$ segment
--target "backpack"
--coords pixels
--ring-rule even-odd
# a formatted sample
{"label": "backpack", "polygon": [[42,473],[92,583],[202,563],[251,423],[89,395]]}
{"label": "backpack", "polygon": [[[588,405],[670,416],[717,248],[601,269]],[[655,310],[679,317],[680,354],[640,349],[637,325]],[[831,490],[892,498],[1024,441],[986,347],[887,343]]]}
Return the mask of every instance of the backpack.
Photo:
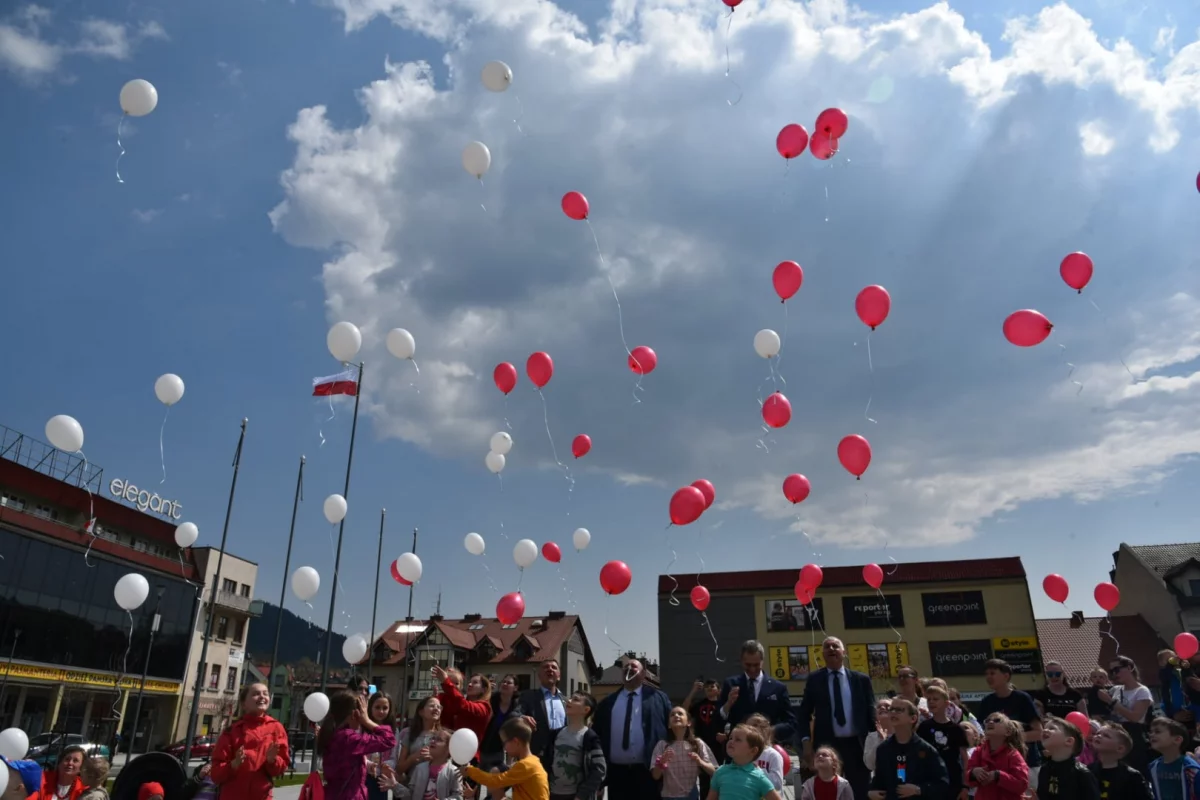
{"label": "backpack", "polygon": [[316,771],[312,771],[300,789],[299,800],[324,800],[325,796],[325,787],[320,773]]}

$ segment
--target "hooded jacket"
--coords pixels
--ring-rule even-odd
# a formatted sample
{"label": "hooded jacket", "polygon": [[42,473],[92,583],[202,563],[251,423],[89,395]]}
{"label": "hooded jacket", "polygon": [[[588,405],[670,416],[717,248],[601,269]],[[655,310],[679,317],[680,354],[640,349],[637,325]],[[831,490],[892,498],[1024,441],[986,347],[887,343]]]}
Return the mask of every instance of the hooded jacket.
{"label": "hooded jacket", "polygon": [[[220,787],[221,800],[263,800],[272,796],[274,778],[284,773],[289,765],[287,733],[282,724],[268,715],[251,715],[240,718],[221,734],[213,751],[210,779]],[[278,746],[275,758],[268,763],[266,757],[267,749],[273,742]],[[233,762],[239,749],[245,754],[240,767],[234,768]]]}
{"label": "hooded jacket", "polygon": [[[1183,789],[1182,797],[1186,800],[1200,800],[1200,764],[1191,755],[1184,753],[1181,757],[1183,762],[1180,777]],[[1163,758],[1159,757],[1151,763],[1149,769],[1151,784],[1156,797],[1161,797],[1159,777],[1159,770],[1163,763]]]}
{"label": "hooded jacket", "polygon": [[[1029,786],[1029,769],[1024,759],[1018,751],[1007,744],[1000,751],[993,751],[987,742],[975,748],[969,759],[967,767],[967,787],[976,789],[975,800],[1021,800]],[[975,768],[997,773],[997,780],[987,784],[980,784],[973,775]]]}

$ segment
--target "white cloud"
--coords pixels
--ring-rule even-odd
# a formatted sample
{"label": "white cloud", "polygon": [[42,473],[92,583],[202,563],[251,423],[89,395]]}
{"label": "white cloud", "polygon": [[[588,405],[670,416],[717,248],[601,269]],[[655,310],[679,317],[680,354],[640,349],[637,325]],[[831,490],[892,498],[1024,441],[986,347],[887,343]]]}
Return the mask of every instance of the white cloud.
{"label": "white cloud", "polygon": [[1079,128],[1079,134],[1083,153],[1088,156],[1101,157],[1108,155],[1113,149],[1115,145],[1115,140],[1105,132],[1105,126],[1101,121],[1093,120],[1082,124]]}
{"label": "white cloud", "polygon": [[149,209],[145,210],[135,209],[131,213],[132,217],[137,221],[146,224],[152,222],[162,214],[162,209]]}
{"label": "white cloud", "polygon": [[94,58],[129,60],[136,45],[146,40],[165,40],[168,35],[158,22],[143,22],[133,29],[128,24],[99,19],[89,19],[79,23],[79,36],[74,42],[52,40],[43,35],[43,30],[52,23],[52,15],[47,9],[34,5],[26,5],[6,22],[0,22],[0,65],[24,80],[39,80],[55,73],[67,55],[80,54]]}

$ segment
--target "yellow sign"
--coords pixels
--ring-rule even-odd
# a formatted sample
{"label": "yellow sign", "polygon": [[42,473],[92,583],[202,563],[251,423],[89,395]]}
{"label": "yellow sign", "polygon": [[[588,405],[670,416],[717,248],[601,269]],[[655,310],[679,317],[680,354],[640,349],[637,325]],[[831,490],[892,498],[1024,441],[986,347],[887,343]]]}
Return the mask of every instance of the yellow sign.
{"label": "yellow sign", "polygon": [[849,669],[867,674],[869,673],[868,647],[864,644],[852,644],[847,646],[848,661]]}
{"label": "yellow sign", "polygon": [[993,639],[993,648],[999,650],[1036,650],[1038,647],[1038,642],[1036,637],[1002,637]]}
{"label": "yellow sign", "polygon": [[781,681],[786,681],[790,680],[790,673],[787,647],[769,647],[770,668],[772,677]]}
{"label": "yellow sign", "polygon": [[[8,678],[24,679],[89,686],[100,688],[113,689],[117,688],[117,676],[112,674],[79,671],[19,664],[11,664],[6,667],[0,664],[0,675],[7,674]],[[145,686],[147,692],[170,694],[179,694],[181,683],[147,679]],[[120,689],[135,690],[140,688],[141,678],[125,676],[120,681]]]}
{"label": "yellow sign", "polygon": [[910,664],[908,656],[907,644],[903,642],[891,643],[887,645],[891,677],[896,677],[901,666],[906,666]]}
{"label": "yellow sign", "polygon": [[826,665],[823,656],[823,650],[821,645],[808,646],[809,656],[809,661],[810,673],[815,670],[825,668]]}

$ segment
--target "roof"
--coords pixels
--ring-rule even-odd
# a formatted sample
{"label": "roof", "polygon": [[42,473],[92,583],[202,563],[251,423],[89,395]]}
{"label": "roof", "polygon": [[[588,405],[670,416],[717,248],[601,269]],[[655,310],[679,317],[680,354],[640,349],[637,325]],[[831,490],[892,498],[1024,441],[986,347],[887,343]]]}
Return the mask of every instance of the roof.
{"label": "roof", "polygon": [[1077,687],[1090,686],[1090,673],[1098,666],[1106,666],[1117,653],[1132,658],[1139,668],[1141,683],[1153,687],[1158,687],[1157,652],[1167,647],[1141,615],[1111,616],[1111,630],[1108,618],[1103,617],[1040,619],[1036,620],[1040,650],[1044,661],[1054,660],[1062,664],[1068,684]]}
{"label": "roof", "polygon": [[[403,663],[406,647],[420,639],[433,627],[440,631],[454,647],[475,652],[474,663],[536,663],[558,658],[560,649],[577,627],[583,640],[587,660],[594,666],[594,659],[578,615],[550,614],[552,615],[523,617],[515,626],[506,627],[497,618],[470,617],[462,619],[436,619],[428,622],[398,620],[380,637],[394,654],[382,662],[387,665]],[[533,652],[529,658],[518,658],[513,649],[519,640],[524,640]],[[477,648],[486,640],[495,651],[486,659]],[[423,626],[420,632],[404,629],[408,626]]]}
{"label": "roof", "polygon": [[[910,562],[889,566],[885,579],[885,584],[964,582],[977,580],[1026,579],[1026,573],[1019,557],[1011,557],[940,562]],[[659,576],[659,593],[687,592],[699,583],[712,591],[763,590],[791,590],[798,580],[800,566],[790,569],[738,572],[710,573],[699,575]],[[823,566],[822,587],[865,587],[862,575],[863,566]]]}
{"label": "roof", "polygon": [[382,641],[393,654],[382,663],[386,665],[403,664],[406,654],[407,646],[422,635],[427,630],[428,620],[398,620],[379,636],[375,643]]}
{"label": "roof", "polygon": [[1200,560],[1200,543],[1177,543],[1179,544],[1128,545],[1129,549],[1159,576],[1163,576],[1177,566],[1193,559]]}

